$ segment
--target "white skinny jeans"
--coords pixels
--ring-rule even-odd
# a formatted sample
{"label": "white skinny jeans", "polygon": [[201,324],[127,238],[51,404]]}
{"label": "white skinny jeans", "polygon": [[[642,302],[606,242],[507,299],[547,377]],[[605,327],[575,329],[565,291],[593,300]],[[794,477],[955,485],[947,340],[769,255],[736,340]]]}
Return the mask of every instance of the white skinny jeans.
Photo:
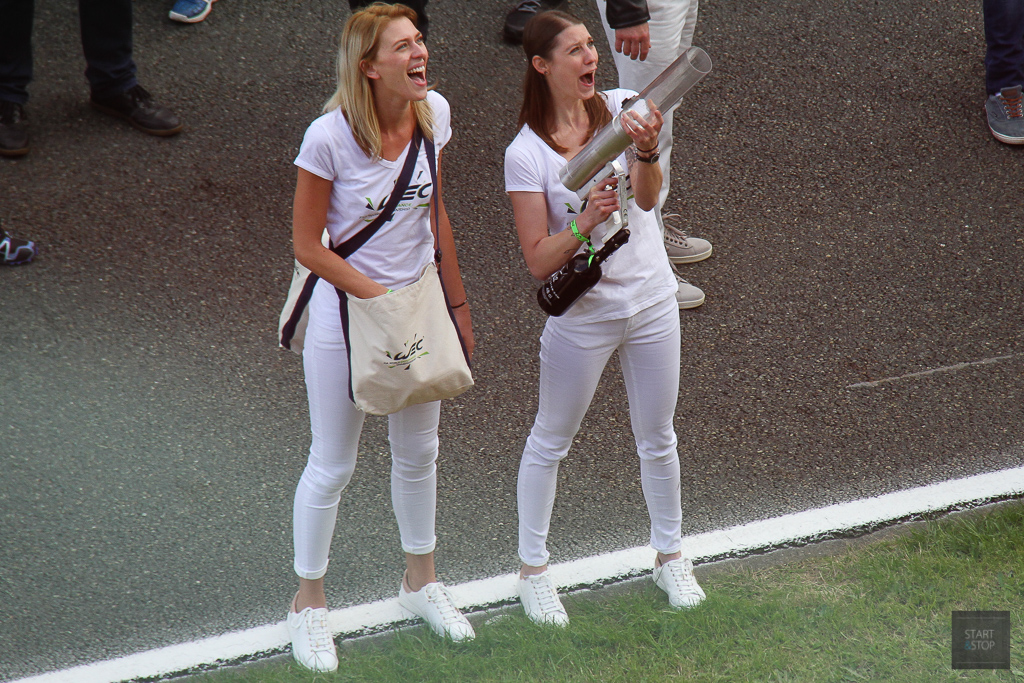
{"label": "white skinny jeans", "polygon": [[[365,414],[356,408],[348,397],[348,360],[340,322],[329,316],[311,316],[303,351],[303,358],[310,413],[312,440],[308,462],[296,489],[293,512],[295,571],[301,579],[319,579],[326,573],[331,540],[333,535],[341,493],[352,477],[356,463],[358,444]],[[440,401],[409,407],[388,417],[389,437],[392,453],[391,489],[393,506],[404,552],[412,554],[429,554],[435,548],[436,465]]]}
{"label": "white skinny jeans", "polygon": [[[662,71],[691,46],[698,13],[698,0],[646,0],[651,18],[648,24],[650,33],[651,47],[646,61],[634,60],[615,51],[614,31],[606,20],[606,0],[596,0],[602,22],[619,77],[619,87],[640,91],[652,82]],[[677,107],[668,112],[662,112],[665,122],[659,137],[660,157],[659,162],[664,175],[656,214],[659,226],[664,234],[661,212],[669,192],[671,155],[673,143],[673,116]]]}
{"label": "white skinny jeans", "polygon": [[651,521],[651,547],[667,555],[681,550],[680,468],[673,422],[679,388],[680,324],[678,308],[674,296],[629,318],[580,324],[549,317],[541,338],[539,411],[523,452],[518,478],[519,558],[529,566],[542,566],[550,560],[546,546],[560,460],[565,457],[587,411],[607,361],[617,349],[627,390],[631,423],[640,459],[641,484]]}

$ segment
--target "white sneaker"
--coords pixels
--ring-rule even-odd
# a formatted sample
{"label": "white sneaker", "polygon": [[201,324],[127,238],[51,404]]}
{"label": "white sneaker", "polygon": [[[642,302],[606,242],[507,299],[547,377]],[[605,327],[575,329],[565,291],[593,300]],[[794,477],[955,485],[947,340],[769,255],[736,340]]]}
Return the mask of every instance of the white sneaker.
{"label": "white sneaker", "polygon": [[434,632],[455,642],[469,641],[476,637],[471,625],[454,604],[452,597],[447,588],[439,582],[429,583],[417,592],[407,592],[403,581],[398,598],[400,606],[409,612],[424,619]]}
{"label": "white sneaker", "polygon": [[665,563],[654,569],[653,578],[657,586],[666,592],[669,598],[670,605],[675,608],[696,607],[707,597],[694,577],[692,561],[688,558],[680,558]]}
{"label": "white sneaker", "polygon": [[677,287],[676,298],[679,309],[689,309],[698,307],[704,304],[705,300],[705,295],[703,291],[686,280],[676,271],[674,266],[672,266],[677,282]]}
{"label": "white sneaker", "polygon": [[569,619],[547,571],[540,574],[520,577],[517,582],[517,591],[527,616],[536,623],[542,625],[549,624],[563,627],[568,624]]}
{"label": "white sneaker", "polygon": [[297,613],[290,610],[286,622],[292,644],[293,656],[300,665],[315,672],[330,672],[338,669],[338,659],[335,644],[327,622],[328,609],[308,607]]}
{"label": "white sneaker", "polygon": [[[682,231],[667,224],[664,224],[665,231],[664,242],[670,261],[675,264],[690,263],[701,261],[709,257],[712,252],[712,244],[704,239],[692,237]],[[667,218],[678,217],[678,214],[668,214],[663,216],[663,221]]]}

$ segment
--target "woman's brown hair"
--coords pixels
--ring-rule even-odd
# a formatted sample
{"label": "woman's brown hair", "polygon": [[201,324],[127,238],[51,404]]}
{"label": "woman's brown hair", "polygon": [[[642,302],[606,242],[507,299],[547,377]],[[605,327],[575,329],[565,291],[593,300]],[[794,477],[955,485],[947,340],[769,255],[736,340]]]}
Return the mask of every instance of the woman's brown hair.
{"label": "woman's brown hair", "polygon": [[[554,117],[552,96],[546,78],[533,67],[532,60],[535,55],[547,60],[551,58],[557,37],[569,26],[584,24],[578,18],[561,11],[546,11],[536,15],[527,22],[523,36],[523,48],[527,58],[527,70],[524,82],[524,95],[518,122],[519,129],[526,124],[553,149],[562,154],[568,149],[555,143],[552,137]],[[600,127],[611,121],[612,117],[603,97],[596,95],[583,102],[589,121],[585,142],[589,141]]]}

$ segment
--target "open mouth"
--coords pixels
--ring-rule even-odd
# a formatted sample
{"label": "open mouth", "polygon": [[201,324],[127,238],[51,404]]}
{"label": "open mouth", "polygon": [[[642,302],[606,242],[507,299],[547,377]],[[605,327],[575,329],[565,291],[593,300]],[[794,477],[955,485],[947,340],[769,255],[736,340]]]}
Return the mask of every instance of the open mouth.
{"label": "open mouth", "polygon": [[415,84],[419,86],[425,86],[427,82],[425,74],[425,64],[409,70],[407,74],[410,79]]}
{"label": "open mouth", "polygon": [[580,83],[586,88],[594,87],[595,77],[595,72],[591,72],[581,76],[579,79]]}

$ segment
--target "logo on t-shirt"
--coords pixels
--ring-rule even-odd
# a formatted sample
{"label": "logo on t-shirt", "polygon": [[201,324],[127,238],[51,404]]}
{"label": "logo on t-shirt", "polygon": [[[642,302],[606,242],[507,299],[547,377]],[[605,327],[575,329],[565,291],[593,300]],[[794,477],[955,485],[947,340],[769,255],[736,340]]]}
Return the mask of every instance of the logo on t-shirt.
{"label": "logo on t-shirt", "polygon": [[[400,199],[395,209],[395,213],[417,209],[428,208],[432,193],[432,182],[421,184],[410,184]],[[362,221],[367,222],[374,220],[387,203],[391,195],[390,192],[375,203],[372,198],[366,196],[366,208],[374,213],[363,216]]]}

